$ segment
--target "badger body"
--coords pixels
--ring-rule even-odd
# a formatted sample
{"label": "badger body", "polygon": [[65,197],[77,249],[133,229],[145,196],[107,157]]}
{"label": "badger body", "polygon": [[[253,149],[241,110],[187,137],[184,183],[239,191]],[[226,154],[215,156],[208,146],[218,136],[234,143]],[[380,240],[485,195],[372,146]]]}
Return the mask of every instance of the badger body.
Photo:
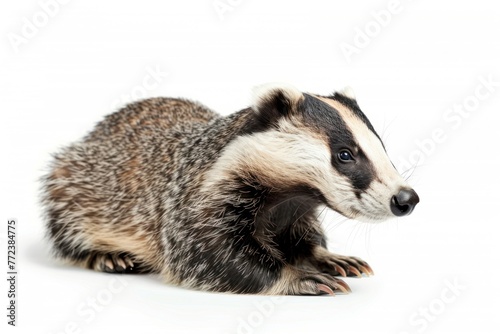
{"label": "badger body", "polygon": [[325,236],[318,219],[320,209],[326,206],[350,218],[373,221],[409,214],[419,198],[394,169],[377,134],[349,91],[326,96],[302,93],[291,87],[273,86],[259,89],[250,107],[223,117],[199,104],[182,99],[156,98],[136,102],[106,117],[82,140],[57,153],[43,182],[43,201],[49,238],[58,257],[79,266],[107,272],[157,272],[169,283],[195,289],[224,292],[272,294],[332,294],[336,291],[346,292],[350,289],[338,276],[371,275],[372,271],[367,263],[357,258],[333,254],[327,251]]}

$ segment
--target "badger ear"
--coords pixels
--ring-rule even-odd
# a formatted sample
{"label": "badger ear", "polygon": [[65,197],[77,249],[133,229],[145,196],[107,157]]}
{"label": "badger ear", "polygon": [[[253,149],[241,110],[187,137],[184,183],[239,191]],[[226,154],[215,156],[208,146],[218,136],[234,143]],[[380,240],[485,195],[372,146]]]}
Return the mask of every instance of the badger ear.
{"label": "badger ear", "polygon": [[296,110],[298,105],[304,98],[303,94],[293,86],[285,84],[271,83],[255,87],[253,91],[252,109],[260,114],[276,114],[276,116],[285,116]]}
{"label": "badger ear", "polygon": [[346,86],[341,90],[337,92],[345,97],[349,98],[353,100],[356,100],[355,94],[353,88],[349,86]]}

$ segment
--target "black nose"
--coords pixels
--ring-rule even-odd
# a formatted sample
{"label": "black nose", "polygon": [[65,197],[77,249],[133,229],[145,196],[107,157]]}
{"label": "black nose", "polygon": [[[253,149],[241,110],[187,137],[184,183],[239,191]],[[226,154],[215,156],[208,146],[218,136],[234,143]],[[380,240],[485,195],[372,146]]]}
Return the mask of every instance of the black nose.
{"label": "black nose", "polygon": [[404,189],[400,190],[398,194],[392,197],[391,201],[391,205],[390,205],[392,213],[397,216],[404,216],[408,215],[412,212],[414,208],[419,202],[419,198],[416,192],[412,189]]}

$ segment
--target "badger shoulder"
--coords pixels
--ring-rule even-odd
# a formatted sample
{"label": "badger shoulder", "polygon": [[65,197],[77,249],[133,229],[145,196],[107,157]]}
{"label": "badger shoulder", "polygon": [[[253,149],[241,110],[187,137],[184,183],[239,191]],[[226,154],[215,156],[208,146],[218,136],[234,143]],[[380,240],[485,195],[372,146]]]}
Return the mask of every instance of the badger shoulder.
{"label": "badger shoulder", "polygon": [[188,131],[192,125],[202,123],[207,123],[220,116],[218,114],[200,103],[185,99],[175,98],[168,98],[156,97],[142,100],[129,104],[117,111],[105,117],[105,119],[98,123],[93,130],[85,137],[85,141],[98,141],[107,140],[115,138],[120,139],[124,136],[128,136],[145,132],[166,131],[178,126],[181,130]]}

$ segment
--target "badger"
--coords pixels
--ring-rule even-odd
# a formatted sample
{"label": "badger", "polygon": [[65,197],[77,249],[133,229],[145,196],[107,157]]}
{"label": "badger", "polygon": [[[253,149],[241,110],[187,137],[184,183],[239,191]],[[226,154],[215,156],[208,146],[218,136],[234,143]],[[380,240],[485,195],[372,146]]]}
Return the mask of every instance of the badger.
{"label": "badger", "polygon": [[73,265],[109,273],[155,273],[170,284],[197,290],[248,294],[295,295],[331,295],[350,292],[349,286],[339,277],[373,275],[371,267],[360,258],[329,253],[324,231],[317,216],[325,206],[348,218],[369,222],[379,222],[389,218],[409,215],[419,201],[418,195],[398,173],[388,157],[383,143],[370,122],[361,110],[351,89],[342,90],[327,96],[302,92],[289,85],[265,85],[258,88],[249,107],[224,117],[196,102],[174,98],[150,98],[130,104],[105,118],[86,137],[55,154],[47,174],[43,177],[42,198],[48,238],[57,257]]}

